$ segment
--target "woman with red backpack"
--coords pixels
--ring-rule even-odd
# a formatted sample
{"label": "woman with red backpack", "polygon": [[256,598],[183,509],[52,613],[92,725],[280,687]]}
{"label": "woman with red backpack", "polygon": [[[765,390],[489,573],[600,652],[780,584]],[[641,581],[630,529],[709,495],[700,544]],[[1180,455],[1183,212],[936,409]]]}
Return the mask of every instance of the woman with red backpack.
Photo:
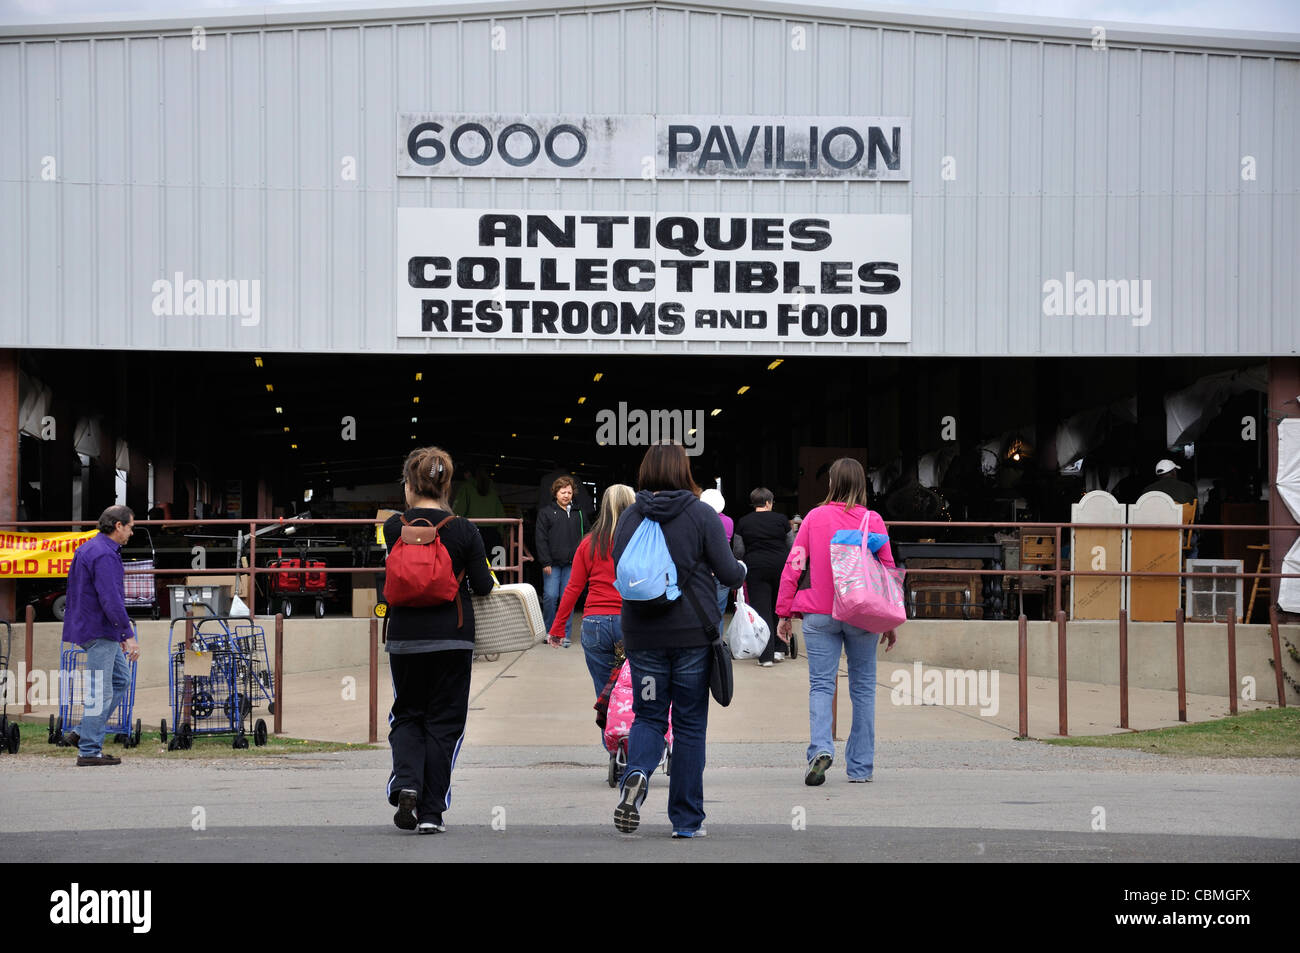
{"label": "woman with red backpack", "polygon": [[386,641],[395,696],[389,720],[393,767],[387,787],[388,802],[397,808],[393,821],[398,828],[428,834],[444,831],[443,812],[450,807],[451,774],[465,734],[475,633],[471,594],[486,595],[494,586],[478,529],[469,520],[455,516],[447,496],[454,472],[451,457],[437,446],[412,450],[404,464],[403,481],[407,510],[386,520],[383,529],[387,550],[384,592],[388,606]]}

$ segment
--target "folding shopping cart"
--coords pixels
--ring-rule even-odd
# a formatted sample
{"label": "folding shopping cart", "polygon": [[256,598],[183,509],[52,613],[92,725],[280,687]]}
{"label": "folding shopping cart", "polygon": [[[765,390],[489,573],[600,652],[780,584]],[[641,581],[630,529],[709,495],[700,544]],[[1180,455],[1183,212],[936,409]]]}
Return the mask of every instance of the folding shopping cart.
{"label": "folding shopping cart", "polygon": [[[227,624],[236,617],[205,616],[196,618],[172,620],[169,636],[169,694],[175,734],[168,740],[165,721],[161,729],[169,751],[191,748],[195,736],[231,734],[234,749],[247,748],[250,732],[257,747],[266,744],[267,730],[265,720],[253,718],[255,682],[273,698],[266,660],[264,634],[261,639],[261,659],[256,657],[258,626],[235,626],[251,630],[241,636],[232,632]],[[177,639],[177,624],[190,626],[188,635]],[[268,672],[265,682],[254,678],[258,671]],[[259,692],[258,699],[268,696]]]}
{"label": "folding shopping cart", "polygon": [[140,527],[147,538],[151,556],[146,560],[132,560],[124,563],[124,585],[125,605],[129,612],[134,609],[148,609],[153,619],[160,618],[160,608],[158,603],[155,570],[156,553],[152,541],[152,537],[147,527]]}
{"label": "folding shopping cart", "polygon": [[[86,704],[102,697],[109,686],[96,685],[91,682],[86,666],[87,653],[80,645],[65,643],[61,654],[59,680],[59,709],[57,715],[51,714],[47,742],[65,747],[69,745],[68,736],[80,728],[84,719]],[[136,661],[128,661],[129,681],[123,697],[117,701],[106,729],[106,737],[112,735],[115,742],[130,748],[138,746],[142,736],[141,719],[133,719],[137,669]]]}
{"label": "folding shopping cart", "polygon": [[[0,649],[0,696],[4,697],[0,711],[0,752],[17,753],[19,749],[20,737],[18,722],[9,723],[7,715],[8,694],[10,690],[10,681],[13,677],[10,665],[12,642],[12,625],[7,621],[0,620],[0,625],[4,626],[4,642]],[[16,685],[17,689],[25,687]]]}

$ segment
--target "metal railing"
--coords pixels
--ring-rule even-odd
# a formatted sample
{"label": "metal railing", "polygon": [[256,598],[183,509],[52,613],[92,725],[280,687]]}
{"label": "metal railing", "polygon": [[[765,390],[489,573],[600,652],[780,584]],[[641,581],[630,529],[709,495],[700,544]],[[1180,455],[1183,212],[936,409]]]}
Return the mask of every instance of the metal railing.
{"label": "metal railing", "polygon": [[[908,576],[947,575],[1010,577],[1052,577],[1054,584],[1054,617],[1057,627],[1058,734],[1068,735],[1067,656],[1068,617],[1061,604],[1064,579],[1099,577],[1186,579],[1193,578],[1278,580],[1300,578],[1300,573],[1244,571],[1235,573],[1174,571],[1070,569],[1062,566],[1062,539],[1066,530],[1101,529],[1116,531],[1229,531],[1256,535],[1276,531],[1300,533],[1300,526],[1285,525],[1109,523],[893,521],[886,524],[890,530],[908,527],[964,532],[1003,529],[1051,534],[1055,540],[1053,568],[1018,569],[908,568]],[[277,519],[266,520],[212,519],[137,521],[136,525],[170,527],[230,525],[248,527],[249,567],[204,569],[152,569],[152,575],[247,575],[250,579],[248,604],[251,616],[255,615],[257,575],[277,573],[376,573],[383,567],[288,567],[256,566],[257,528],[267,526],[380,525],[379,519]],[[478,525],[508,525],[507,563],[493,568],[495,572],[510,573],[522,582],[525,558],[522,519],[471,519]],[[1018,617],[1019,735],[1028,735],[1028,676],[1027,617],[1021,612]],[[1116,620],[1119,627],[1119,701],[1120,727],[1129,729],[1128,680],[1128,610],[1120,609]],[[1185,638],[1185,614],[1180,605],[1174,617],[1178,720],[1187,721]],[[1287,707],[1275,589],[1270,587],[1269,621],[1279,707]],[[369,739],[374,744],[377,732],[378,619],[369,619],[370,702]],[[275,682],[280,691],[274,715],[276,735],[281,733],[283,707],[283,615],[275,614]],[[1227,670],[1231,713],[1237,713],[1235,612],[1226,618]],[[96,520],[74,521],[0,521],[0,527],[49,529],[96,525]],[[26,606],[25,658],[31,660],[35,609]],[[30,713],[31,703],[24,692],[24,713]],[[908,541],[892,539],[890,543],[908,545]],[[997,545],[986,542],[972,545]]]}

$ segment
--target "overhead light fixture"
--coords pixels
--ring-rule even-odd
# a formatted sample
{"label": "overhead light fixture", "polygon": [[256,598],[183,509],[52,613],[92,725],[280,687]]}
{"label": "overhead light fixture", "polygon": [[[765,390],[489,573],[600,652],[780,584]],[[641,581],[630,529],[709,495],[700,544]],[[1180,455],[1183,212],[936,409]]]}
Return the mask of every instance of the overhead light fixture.
{"label": "overhead light fixture", "polygon": [[418,395],[413,397],[413,403],[417,404],[420,402],[420,398]]}
{"label": "overhead light fixture", "polygon": [[750,389],[749,385],[743,385],[738,389],[737,394],[742,395],[746,393]]}
{"label": "overhead light fixture", "polygon": [[717,417],[722,411],[721,408],[716,408],[711,411],[711,416]]}
{"label": "overhead light fixture", "polygon": [[571,423],[572,419],[571,417],[566,417],[564,421],[566,425]]}
{"label": "overhead light fixture", "polygon": [[276,406],[275,409],[275,413],[278,414],[283,414],[283,408],[280,406]]}
{"label": "overhead light fixture", "polygon": [[418,417],[414,416],[410,419],[412,423],[417,423],[418,421]]}
{"label": "overhead light fixture", "polygon": [[559,435],[557,434],[552,436],[554,441],[558,441],[559,437]]}
{"label": "overhead light fixture", "polygon": [[298,445],[296,443],[292,443],[291,445],[291,449],[298,449]]}
{"label": "overhead light fixture", "polygon": [[774,370],[778,367],[783,363],[783,359],[778,358],[772,361],[767,367],[768,370]]}
{"label": "overhead light fixture", "polygon": [[272,384],[268,382],[265,386],[268,393],[273,392],[274,389]]}
{"label": "overhead light fixture", "polygon": [[578,404],[580,405],[585,403],[586,397],[581,395],[578,399]]}
{"label": "overhead light fixture", "polygon": [[284,426],[283,428],[283,432],[288,433],[290,432],[290,427],[288,426]]}
{"label": "overhead light fixture", "polygon": [[307,489],[303,491],[302,502],[310,502],[312,498],[313,493],[313,489]]}
{"label": "overhead light fixture", "polygon": [[688,433],[689,435],[694,436],[696,433],[696,428],[691,428]]}
{"label": "overhead light fixture", "polygon": [[511,437],[513,438],[517,438],[517,433],[511,433]]}
{"label": "overhead light fixture", "polygon": [[264,366],[262,357],[258,356],[254,357],[255,366],[260,368]]}
{"label": "overhead light fixture", "polygon": [[593,378],[593,382],[599,382],[603,376],[603,372],[596,372]]}
{"label": "overhead light fixture", "polygon": [[417,371],[415,374],[415,380],[417,381],[421,381],[422,379],[422,372]]}

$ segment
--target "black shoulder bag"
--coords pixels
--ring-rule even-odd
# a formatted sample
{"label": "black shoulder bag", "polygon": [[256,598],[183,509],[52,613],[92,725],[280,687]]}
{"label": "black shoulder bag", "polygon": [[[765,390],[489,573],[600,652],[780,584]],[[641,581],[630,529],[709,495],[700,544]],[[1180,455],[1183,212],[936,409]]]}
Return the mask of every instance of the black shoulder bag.
{"label": "black shoulder bag", "polygon": [[699,565],[698,560],[679,585],[685,592],[701,622],[704,631],[709,640],[711,653],[710,678],[710,688],[713,698],[723,707],[728,707],[734,697],[734,680],[731,653],[723,639],[709,623],[696,595],[689,585],[691,579]]}

